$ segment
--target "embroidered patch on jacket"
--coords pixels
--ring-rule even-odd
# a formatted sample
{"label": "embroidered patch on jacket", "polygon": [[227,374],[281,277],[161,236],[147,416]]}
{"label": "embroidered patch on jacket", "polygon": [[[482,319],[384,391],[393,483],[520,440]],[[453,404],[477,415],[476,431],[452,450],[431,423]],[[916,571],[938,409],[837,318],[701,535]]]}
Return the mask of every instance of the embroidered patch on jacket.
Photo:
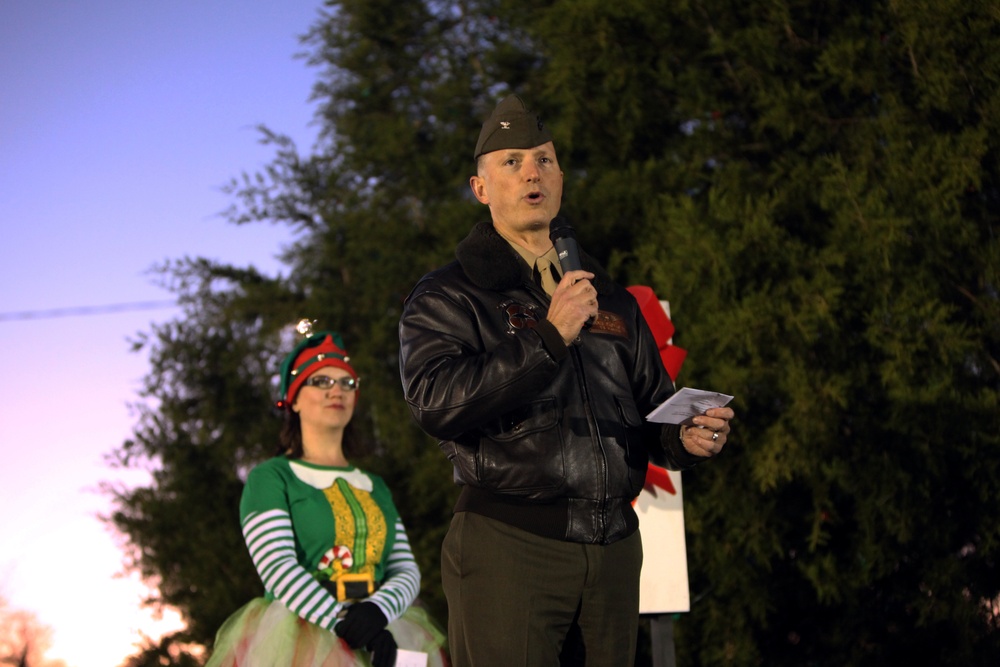
{"label": "embroidered patch on jacket", "polygon": [[498,305],[505,317],[507,328],[507,333],[513,335],[517,330],[524,329],[533,329],[537,324],[539,320],[534,307],[510,301],[506,301]]}
{"label": "embroidered patch on jacket", "polygon": [[590,333],[597,333],[614,335],[627,338],[628,334],[625,323],[623,318],[615,313],[608,311],[599,310],[598,314],[589,329]]}

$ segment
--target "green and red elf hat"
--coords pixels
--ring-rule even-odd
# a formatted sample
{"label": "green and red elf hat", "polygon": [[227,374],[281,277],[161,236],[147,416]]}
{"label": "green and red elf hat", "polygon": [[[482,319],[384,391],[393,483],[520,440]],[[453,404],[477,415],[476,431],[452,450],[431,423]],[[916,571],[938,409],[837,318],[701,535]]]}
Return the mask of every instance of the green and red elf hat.
{"label": "green and red elf hat", "polygon": [[345,369],[355,380],[359,378],[358,374],[350,364],[340,333],[329,331],[323,331],[306,336],[286,357],[281,366],[280,398],[276,404],[278,408],[291,407],[302,384],[313,372],[323,367],[335,367]]}

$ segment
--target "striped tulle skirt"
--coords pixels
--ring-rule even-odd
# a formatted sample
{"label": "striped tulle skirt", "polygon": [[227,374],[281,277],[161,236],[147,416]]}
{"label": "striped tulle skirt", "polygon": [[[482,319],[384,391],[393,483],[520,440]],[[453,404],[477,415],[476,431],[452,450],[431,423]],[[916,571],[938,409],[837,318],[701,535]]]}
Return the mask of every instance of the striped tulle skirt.
{"label": "striped tulle skirt", "polygon": [[[354,651],[333,632],[303,620],[279,601],[256,598],[234,613],[218,631],[214,650],[205,667],[371,667],[368,652],[362,649]],[[428,654],[427,667],[448,667],[446,637],[423,608],[412,606],[399,618],[387,625],[399,648]]]}

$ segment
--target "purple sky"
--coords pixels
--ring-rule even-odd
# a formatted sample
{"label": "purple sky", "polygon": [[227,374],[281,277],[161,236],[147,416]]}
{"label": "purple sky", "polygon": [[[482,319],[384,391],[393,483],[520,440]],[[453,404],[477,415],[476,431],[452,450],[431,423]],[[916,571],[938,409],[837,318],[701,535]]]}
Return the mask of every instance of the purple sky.
{"label": "purple sky", "polygon": [[256,2],[245,0],[93,0],[78,3],[49,0],[7,0],[0,3],[0,97],[0,368],[0,443],[5,459],[0,471],[0,593],[13,607],[30,610],[55,631],[50,658],[61,658],[71,667],[110,667],[131,653],[139,631],[156,632],[147,614],[137,611],[143,590],[135,580],[111,578],[121,569],[121,551],[95,515],[108,507],[95,489],[100,481],[139,482],[107,467],[102,458],[129,436],[134,422],[128,407],[148,366],[145,356],[130,353],[127,338],[178,315],[174,308],[27,319],[20,314],[171,299],[146,273],[154,264],[185,256],[201,256],[258,268],[273,274],[281,268],[273,257],[289,238],[284,228],[267,225],[235,227],[216,215],[232,201],[218,189],[232,177],[265,165],[273,153],[258,144],[254,126],[261,123],[293,137],[306,153],[315,134],[309,94],[317,73],[294,55],[303,49],[297,39],[317,17],[319,0]]}

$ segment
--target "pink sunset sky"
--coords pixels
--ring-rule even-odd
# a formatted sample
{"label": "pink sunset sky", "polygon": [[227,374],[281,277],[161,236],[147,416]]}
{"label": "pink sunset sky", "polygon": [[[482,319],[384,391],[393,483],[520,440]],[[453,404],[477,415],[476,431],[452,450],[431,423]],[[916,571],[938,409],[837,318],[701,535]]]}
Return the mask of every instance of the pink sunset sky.
{"label": "pink sunset sky", "polygon": [[145,590],[136,579],[120,578],[122,556],[115,539],[97,518],[109,505],[96,489],[101,482],[143,483],[105,465],[104,456],[128,438],[135,421],[128,408],[149,365],[144,355],[130,352],[128,338],[179,315],[172,306],[149,309],[106,307],[171,300],[148,272],[153,265],[185,256],[202,256],[277,273],[281,268],[274,257],[289,238],[284,228],[267,225],[234,227],[217,214],[232,202],[219,188],[243,171],[255,171],[269,161],[273,151],[258,144],[257,123],[291,136],[306,153],[316,133],[309,95],[317,73],[294,55],[303,51],[298,39],[317,18],[319,0],[252,1],[248,0],[93,0],[86,2],[8,0],[0,3],[0,273],[3,287],[0,298],[0,443],[5,459],[0,471],[0,596],[13,608],[31,611],[54,632],[49,658],[73,667],[107,667],[121,664],[144,634],[155,635],[178,624],[172,615],[157,623],[139,605]]}

